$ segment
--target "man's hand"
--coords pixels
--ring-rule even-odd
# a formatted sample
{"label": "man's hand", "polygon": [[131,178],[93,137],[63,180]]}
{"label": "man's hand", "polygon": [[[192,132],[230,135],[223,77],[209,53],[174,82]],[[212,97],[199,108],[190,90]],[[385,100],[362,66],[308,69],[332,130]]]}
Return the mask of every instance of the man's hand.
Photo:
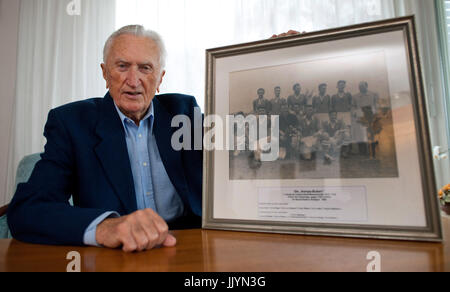
{"label": "man's hand", "polygon": [[157,213],[150,209],[138,211],[130,215],[116,218],[107,219],[97,226],[96,235],[96,240],[101,245],[110,248],[117,248],[122,246],[123,251],[127,252],[142,251],[149,250],[157,246],[172,247],[176,245],[176,238],[168,233],[168,226],[166,223]]}
{"label": "man's hand", "polygon": [[[288,32],[277,35],[275,33],[271,38],[285,37],[286,36],[296,35],[300,34],[300,32],[293,30],[289,30]],[[303,33],[305,33],[304,31]]]}

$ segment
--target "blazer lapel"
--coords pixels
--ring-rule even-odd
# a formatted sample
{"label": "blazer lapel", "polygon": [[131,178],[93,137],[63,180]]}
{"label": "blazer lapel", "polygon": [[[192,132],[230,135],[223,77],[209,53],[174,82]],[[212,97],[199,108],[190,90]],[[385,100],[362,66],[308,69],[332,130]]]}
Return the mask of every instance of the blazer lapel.
{"label": "blazer lapel", "polygon": [[123,204],[128,215],[137,210],[137,205],[131,166],[129,159],[123,126],[119,116],[116,111],[113,100],[108,92],[103,101],[100,112],[99,122],[95,130],[101,141],[95,148],[95,152],[110,182],[113,186],[116,193]]}
{"label": "blazer lapel", "polygon": [[162,161],[169,177],[172,183],[186,206],[189,206],[187,182],[183,171],[181,151],[175,151],[171,145],[171,139],[175,129],[171,127],[172,115],[168,113],[156,96],[153,100],[153,104],[155,111],[155,117],[153,129]]}

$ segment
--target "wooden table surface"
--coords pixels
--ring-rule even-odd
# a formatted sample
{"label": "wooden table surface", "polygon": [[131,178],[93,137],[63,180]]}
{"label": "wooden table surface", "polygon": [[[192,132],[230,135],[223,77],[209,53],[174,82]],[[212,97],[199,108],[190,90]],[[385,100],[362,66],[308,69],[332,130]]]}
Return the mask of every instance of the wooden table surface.
{"label": "wooden table surface", "polygon": [[381,271],[450,271],[450,219],[444,218],[443,225],[446,240],[442,243],[427,243],[322,237],[231,232],[204,230],[173,231],[178,240],[178,245],[173,248],[162,248],[142,253],[126,254],[119,250],[85,247],[66,247],[44,246],[21,243],[15,240],[0,240],[0,272],[11,271],[58,271],[65,272],[69,261],[65,258],[70,251],[78,251],[81,255],[81,271],[170,271],[193,272],[267,272],[290,271],[356,271],[365,272],[369,262],[366,258],[369,251],[378,251],[381,255]]}

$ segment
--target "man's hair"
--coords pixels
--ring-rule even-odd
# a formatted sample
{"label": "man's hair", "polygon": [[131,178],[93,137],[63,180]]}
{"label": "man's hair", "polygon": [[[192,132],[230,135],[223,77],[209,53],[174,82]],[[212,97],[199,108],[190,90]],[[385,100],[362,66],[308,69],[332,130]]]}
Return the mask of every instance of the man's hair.
{"label": "man's hair", "polygon": [[133,35],[138,37],[142,37],[150,39],[155,42],[159,49],[161,70],[165,69],[167,52],[165,46],[165,45],[161,37],[157,32],[150,30],[146,30],[144,26],[140,25],[129,25],[124,27],[123,27],[118,30],[111,35],[106,42],[104,47],[103,56],[103,62],[106,63],[110,50],[116,38],[117,38],[123,35]]}

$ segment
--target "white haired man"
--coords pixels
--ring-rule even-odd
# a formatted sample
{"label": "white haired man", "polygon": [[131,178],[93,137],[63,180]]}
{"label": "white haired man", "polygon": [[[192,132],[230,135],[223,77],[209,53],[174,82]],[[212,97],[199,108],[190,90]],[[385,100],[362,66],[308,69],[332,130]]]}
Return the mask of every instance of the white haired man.
{"label": "white haired man", "polygon": [[[182,113],[193,119],[196,102],[194,97],[182,95],[156,95],[163,81],[166,52],[163,42],[157,33],[146,30],[141,26],[125,26],[110,36],[104,47],[104,62],[101,66],[108,90],[104,98],[95,98],[69,104],[50,111],[44,133],[47,141],[41,161],[37,163],[29,182],[19,185],[8,212],[8,223],[13,237],[19,240],[32,243],[66,245],[89,245],[123,249],[128,252],[149,250],[157,246],[175,246],[176,240],[169,232],[169,225],[175,228],[200,227],[202,178],[202,151],[185,149],[176,152],[171,145],[171,136],[176,129],[171,128],[171,118]],[[68,203],[72,195],[74,207]]]}

